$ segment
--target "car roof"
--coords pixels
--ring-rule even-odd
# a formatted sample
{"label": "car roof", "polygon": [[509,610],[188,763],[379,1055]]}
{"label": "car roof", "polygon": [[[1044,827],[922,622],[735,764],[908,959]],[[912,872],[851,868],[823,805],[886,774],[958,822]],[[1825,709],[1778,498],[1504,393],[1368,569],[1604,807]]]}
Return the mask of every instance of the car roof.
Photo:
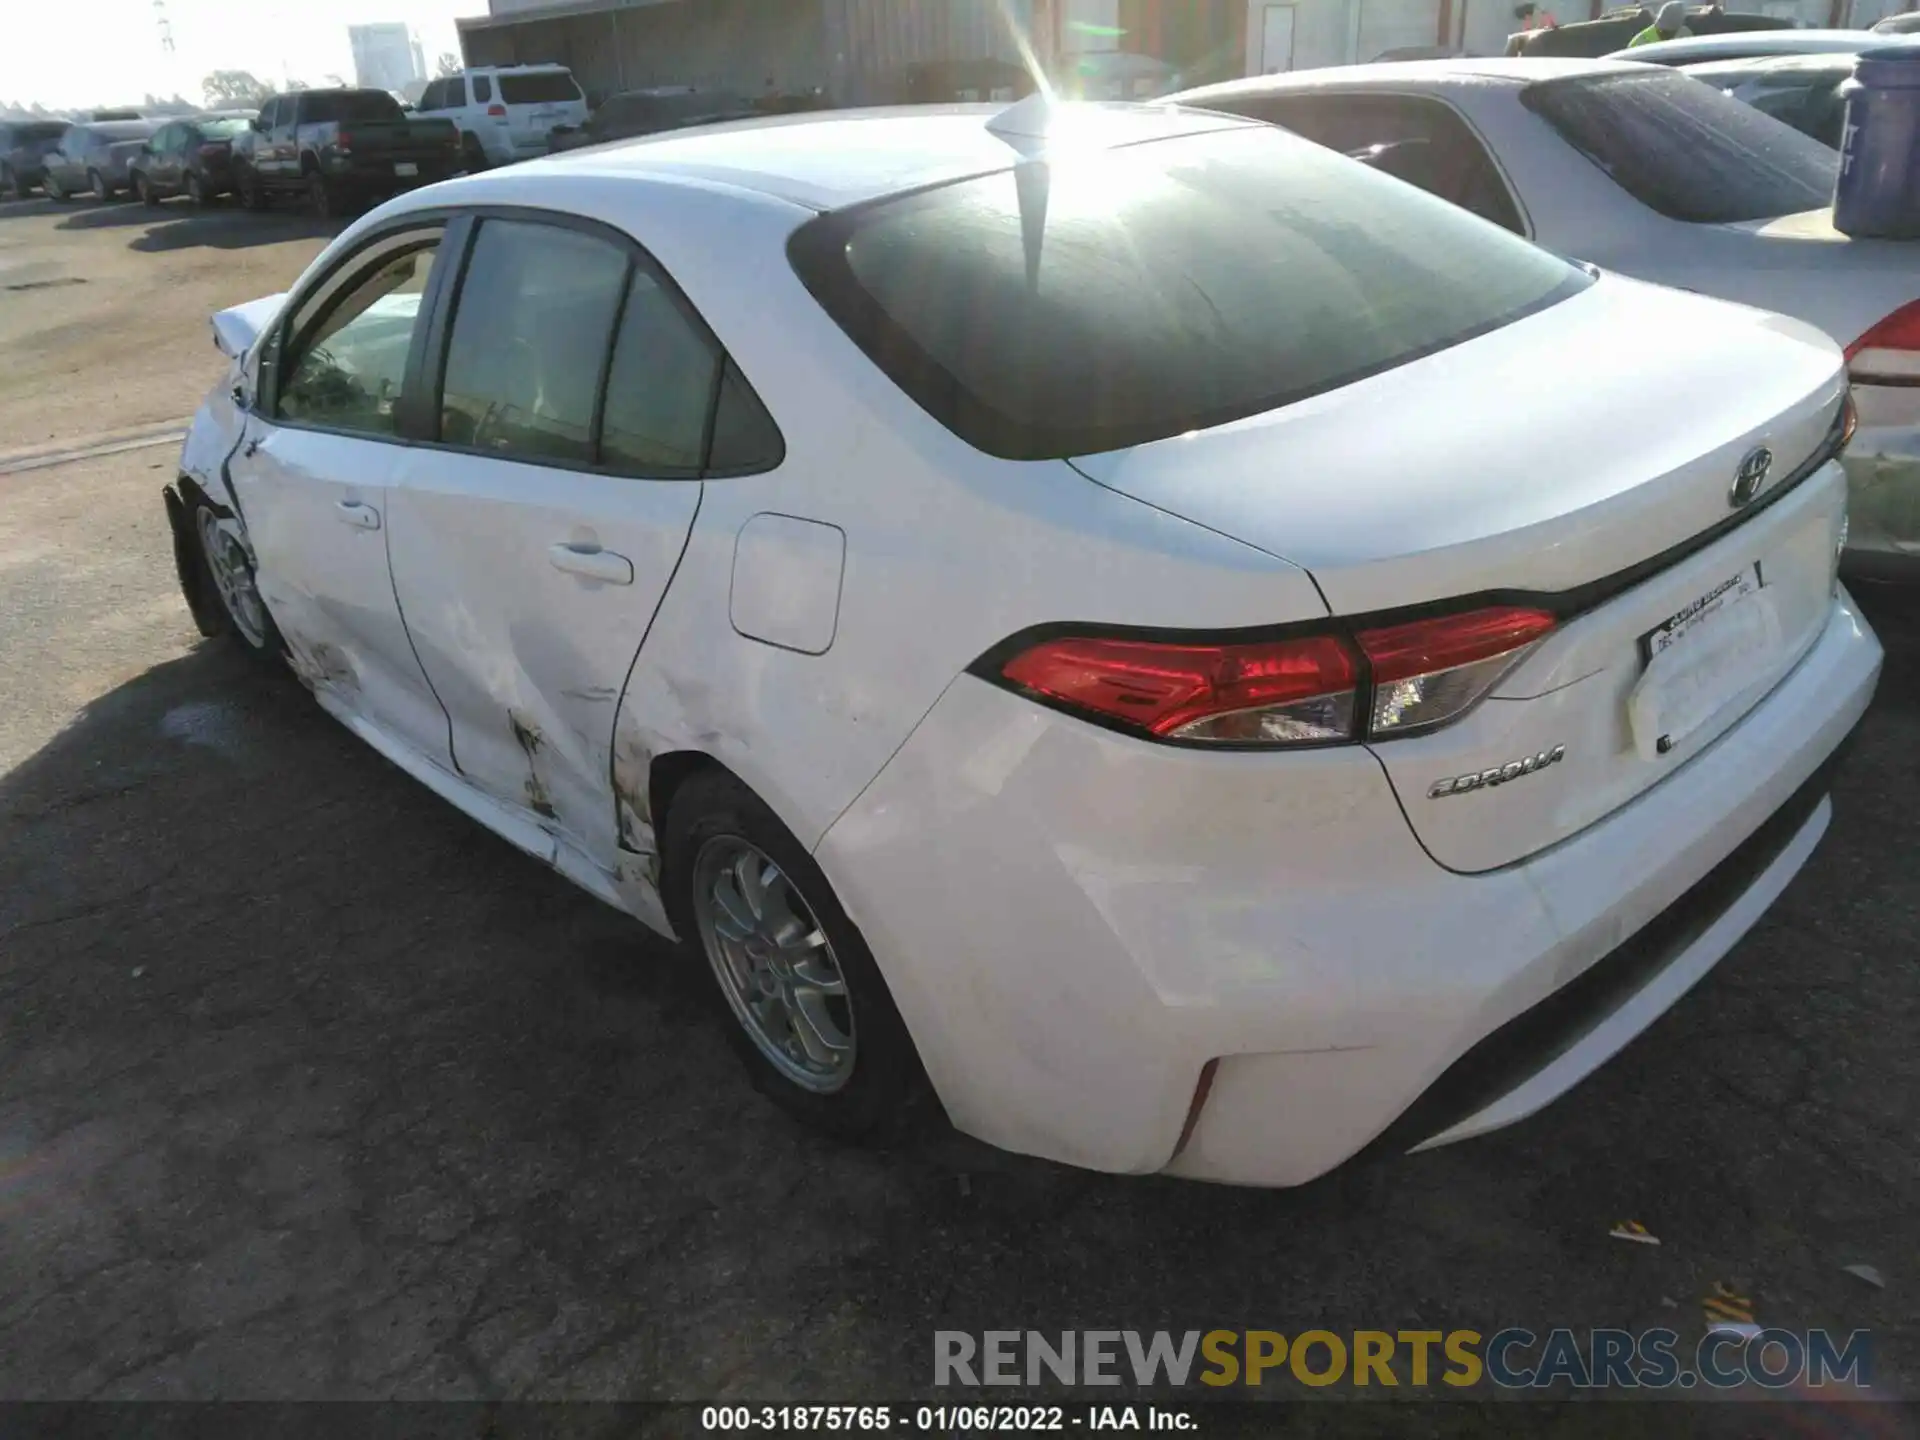
{"label": "car roof", "polygon": [[1675,64],[1690,56],[1701,60],[1747,56],[1853,52],[1878,44],[1866,30],[1838,30],[1786,29],[1733,32],[1654,42],[1633,49],[1617,51],[1607,58],[1630,59],[1646,63]]}
{"label": "car roof", "polygon": [[1294,71],[1201,87],[1167,96],[1163,103],[1203,107],[1229,99],[1309,90],[1362,87],[1437,88],[1494,83],[1523,85],[1570,77],[1630,71],[1636,67],[1619,60],[1556,57],[1459,57],[1444,59],[1377,63]]}
{"label": "car roof", "polygon": [[1853,61],[1850,55],[1843,53],[1821,53],[1732,58],[1689,62],[1678,67],[1683,73],[1698,77],[1743,77],[1767,74],[1792,74],[1802,71],[1823,74],[1850,71]]}
{"label": "car roof", "polygon": [[[954,180],[1008,169],[1022,157],[1072,148],[1098,149],[1237,127],[1251,123],[1224,116],[1141,104],[1066,103],[1046,111],[991,105],[909,106],[764,117],[628,140],[566,153],[513,167],[518,173],[552,170],[608,177],[681,178],[728,185],[823,211]],[[1025,135],[1006,140],[987,128],[995,120],[1031,127],[1035,117],[1043,117],[1047,138]]]}

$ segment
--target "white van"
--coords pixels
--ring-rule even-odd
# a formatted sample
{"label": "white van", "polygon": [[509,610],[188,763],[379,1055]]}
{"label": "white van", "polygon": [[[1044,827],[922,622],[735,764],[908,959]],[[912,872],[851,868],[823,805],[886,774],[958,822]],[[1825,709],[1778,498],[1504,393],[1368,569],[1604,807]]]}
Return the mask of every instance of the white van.
{"label": "white van", "polygon": [[568,68],[556,65],[475,68],[430,82],[415,109],[418,116],[452,119],[462,132],[462,146],[468,169],[476,170],[548,154],[550,134],[557,125],[584,125],[589,112],[585,97]]}

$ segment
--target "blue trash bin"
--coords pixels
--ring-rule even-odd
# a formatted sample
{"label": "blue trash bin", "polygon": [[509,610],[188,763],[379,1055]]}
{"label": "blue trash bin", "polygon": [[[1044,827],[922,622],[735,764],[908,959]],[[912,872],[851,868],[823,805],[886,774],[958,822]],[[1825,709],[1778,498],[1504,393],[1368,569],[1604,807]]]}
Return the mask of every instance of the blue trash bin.
{"label": "blue trash bin", "polygon": [[1858,238],[1920,238],[1920,44],[1903,43],[1864,50],[1856,58],[1853,74],[1838,90],[1846,103],[1845,125],[1834,199],[1833,225],[1841,232]]}

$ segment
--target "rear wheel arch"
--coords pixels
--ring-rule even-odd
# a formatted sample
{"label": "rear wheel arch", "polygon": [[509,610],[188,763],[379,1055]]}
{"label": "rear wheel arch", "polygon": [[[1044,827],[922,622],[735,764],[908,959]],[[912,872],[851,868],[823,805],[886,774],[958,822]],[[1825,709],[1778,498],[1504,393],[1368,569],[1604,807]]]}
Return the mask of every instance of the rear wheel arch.
{"label": "rear wheel arch", "polygon": [[652,756],[648,768],[647,803],[648,817],[657,837],[664,833],[674,798],[689,780],[703,771],[718,771],[746,784],[717,758],[703,751],[678,750]]}

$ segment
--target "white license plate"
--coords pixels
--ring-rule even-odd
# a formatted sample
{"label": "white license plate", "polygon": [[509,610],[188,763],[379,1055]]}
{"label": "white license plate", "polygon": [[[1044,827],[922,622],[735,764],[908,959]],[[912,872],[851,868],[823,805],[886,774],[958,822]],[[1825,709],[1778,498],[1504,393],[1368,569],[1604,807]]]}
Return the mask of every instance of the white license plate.
{"label": "white license plate", "polygon": [[401,177],[412,177],[418,175],[418,165],[414,162],[394,162],[394,175]]}
{"label": "white license plate", "polygon": [[1783,647],[1781,622],[1771,596],[1763,588],[1757,563],[1716,585],[1640,639],[1646,667],[1628,699],[1628,715],[1636,750],[1648,761],[1667,754],[1778,670]]}

